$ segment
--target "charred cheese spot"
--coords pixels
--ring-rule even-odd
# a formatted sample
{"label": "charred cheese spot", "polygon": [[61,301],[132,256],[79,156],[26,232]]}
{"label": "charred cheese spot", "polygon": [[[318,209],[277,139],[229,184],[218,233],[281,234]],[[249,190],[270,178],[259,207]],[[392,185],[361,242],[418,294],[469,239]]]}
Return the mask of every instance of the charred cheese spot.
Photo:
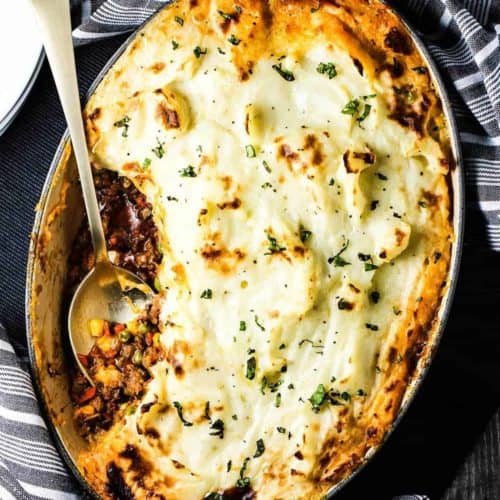
{"label": "charred cheese spot", "polygon": [[411,54],[412,50],[412,45],[407,35],[397,28],[393,26],[386,35],[384,39],[385,46],[389,48],[395,52],[407,55]]}
{"label": "charred cheese spot", "polygon": [[156,110],[156,118],[158,119],[165,129],[179,129],[184,132],[188,129],[190,122],[190,113],[189,106],[185,98],[179,93],[165,86],[162,90],[155,90],[155,94],[160,98]]}

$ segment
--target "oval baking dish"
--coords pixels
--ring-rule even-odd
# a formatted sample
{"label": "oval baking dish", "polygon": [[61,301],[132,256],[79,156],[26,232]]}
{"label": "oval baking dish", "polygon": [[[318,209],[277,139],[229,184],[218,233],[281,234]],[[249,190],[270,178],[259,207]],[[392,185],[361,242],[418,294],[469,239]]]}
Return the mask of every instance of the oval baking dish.
{"label": "oval baking dish", "polygon": [[[96,494],[77,464],[77,457],[88,444],[77,432],[72,415],[72,406],[69,395],[69,377],[65,359],[70,355],[66,348],[65,316],[66,312],[65,292],[68,257],[76,234],[83,219],[83,209],[75,164],[66,132],[61,141],[48,174],[36,215],[28,262],[26,292],[26,323],[31,365],[38,395],[59,450],[67,463],[84,488]],[[423,341],[419,343],[419,351],[395,413],[382,436],[378,437],[372,446],[366,446],[364,453],[332,481],[327,495],[333,495],[368,462],[400,420],[420,385],[435,352],[448,315],[458,273],[462,240],[464,208],[463,174],[458,135],[446,91],[434,65],[421,41],[401,17],[399,28],[407,32],[402,36],[390,29],[385,44],[401,54],[415,49],[426,64],[412,69],[417,73],[429,72],[436,92],[443,108],[451,148],[447,178],[450,198],[450,211],[454,233],[448,271],[436,314],[429,323]],[[122,55],[129,53],[135,41],[166,12],[162,9],[126,41],[104,68],[91,87],[88,95],[91,99],[110,71],[114,70]],[[369,103],[372,96],[365,95],[356,103],[354,99],[341,113],[357,116],[356,120],[359,126],[366,119],[372,107]],[[221,26],[229,25],[246,10],[244,4],[232,14],[219,9],[218,14]],[[294,76],[286,67],[286,60],[281,59],[273,68],[283,80],[290,82]],[[334,67],[325,63],[316,70],[326,79],[336,76]],[[344,156],[345,168],[349,171],[359,159],[359,153],[353,153],[352,160],[347,152]],[[402,86],[396,92],[409,102],[415,98],[407,87]],[[272,255],[282,251],[275,239],[268,236]],[[123,127],[118,120],[115,125],[125,137],[129,124],[128,119]],[[232,34],[228,41],[236,48],[243,41]],[[370,0],[371,7],[378,9],[387,9],[377,0]],[[246,156],[251,158],[256,155],[255,148],[247,145]],[[203,47],[196,47],[194,53],[197,59],[204,56]],[[401,70],[395,59],[390,71],[398,74]],[[349,265],[338,253],[335,257],[340,266]],[[369,150],[365,155],[365,163],[373,163]],[[184,20],[176,14],[176,22],[181,26]],[[313,396],[313,409],[318,412],[324,397],[315,408]],[[307,8],[308,15],[313,15],[316,7]],[[412,40],[411,48],[406,47],[406,37]],[[379,328],[368,323],[367,328],[374,331]],[[196,176],[190,171],[181,175],[187,177]],[[371,259],[367,263],[373,269],[377,268]],[[262,326],[255,315],[255,322],[262,331]],[[283,2],[283,9],[294,3]],[[287,147],[283,149],[285,157],[289,156]],[[178,8],[178,3],[164,9]],[[361,63],[354,58],[358,70]],[[341,8],[326,5],[325,9]],[[384,182],[384,174],[378,177]],[[175,41],[174,50],[179,47]]]}

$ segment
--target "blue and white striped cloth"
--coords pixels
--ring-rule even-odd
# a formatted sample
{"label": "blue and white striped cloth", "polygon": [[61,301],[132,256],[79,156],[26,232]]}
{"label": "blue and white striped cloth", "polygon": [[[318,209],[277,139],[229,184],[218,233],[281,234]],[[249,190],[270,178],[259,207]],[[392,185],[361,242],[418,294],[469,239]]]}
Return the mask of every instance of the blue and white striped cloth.
{"label": "blue and white striped cloth", "polygon": [[[419,29],[446,82],[458,123],[464,156],[469,209],[483,214],[485,230],[492,249],[500,251],[500,0],[392,0],[392,4],[403,12],[411,23]],[[4,330],[0,326],[0,500],[49,498],[65,500],[82,496],[79,487],[69,474],[52,443],[45,423],[40,415],[25,360],[18,359]],[[82,23],[74,32],[75,45],[85,44],[131,31],[167,2],[158,0],[72,0],[72,5],[81,12]],[[404,500],[425,500],[423,495],[405,495]]]}

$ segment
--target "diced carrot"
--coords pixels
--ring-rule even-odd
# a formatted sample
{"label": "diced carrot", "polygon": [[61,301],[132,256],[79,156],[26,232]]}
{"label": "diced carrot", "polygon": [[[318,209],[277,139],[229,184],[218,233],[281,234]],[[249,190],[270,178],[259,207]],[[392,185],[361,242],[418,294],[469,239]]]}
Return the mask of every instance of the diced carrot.
{"label": "diced carrot", "polygon": [[114,330],[115,334],[119,334],[121,332],[125,329],[125,325],[119,323],[114,326]]}
{"label": "diced carrot", "polygon": [[96,392],[96,388],[91,386],[85,389],[81,394],[76,397],[78,403],[84,403],[90,400],[95,396]]}
{"label": "diced carrot", "polygon": [[110,334],[109,324],[108,321],[104,321],[103,331],[103,335],[105,335],[109,336]]}
{"label": "diced carrot", "polygon": [[88,356],[83,354],[78,353],[77,355],[79,360],[82,365],[86,368],[90,365],[89,364]]}

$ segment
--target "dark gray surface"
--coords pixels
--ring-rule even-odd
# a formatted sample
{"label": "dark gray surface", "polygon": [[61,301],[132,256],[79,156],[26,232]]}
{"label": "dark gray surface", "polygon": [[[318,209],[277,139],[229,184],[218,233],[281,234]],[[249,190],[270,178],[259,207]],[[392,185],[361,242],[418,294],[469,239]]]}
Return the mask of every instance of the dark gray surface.
{"label": "dark gray surface", "polygon": [[[500,416],[497,412],[500,402],[500,256],[488,250],[482,217],[478,212],[468,209],[462,270],[451,316],[434,364],[417,398],[387,444],[371,464],[336,497],[342,500],[383,499],[407,493],[426,493],[433,499],[500,499]],[[48,68],[45,63],[34,89],[25,106],[11,127],[0,140],[0,264],[0,319],[6,326],[21,354],[25,354],[24,341],[24,291],[25,267],[34,207],[38,199],[45,175],[64,128],[64,123]],[[121,42],[122,37],[95,46],[81,47],[76,51],[82,92],[86,90],[99,70]],[[475,192],[468,192],[470,198],[475,197]]]}

